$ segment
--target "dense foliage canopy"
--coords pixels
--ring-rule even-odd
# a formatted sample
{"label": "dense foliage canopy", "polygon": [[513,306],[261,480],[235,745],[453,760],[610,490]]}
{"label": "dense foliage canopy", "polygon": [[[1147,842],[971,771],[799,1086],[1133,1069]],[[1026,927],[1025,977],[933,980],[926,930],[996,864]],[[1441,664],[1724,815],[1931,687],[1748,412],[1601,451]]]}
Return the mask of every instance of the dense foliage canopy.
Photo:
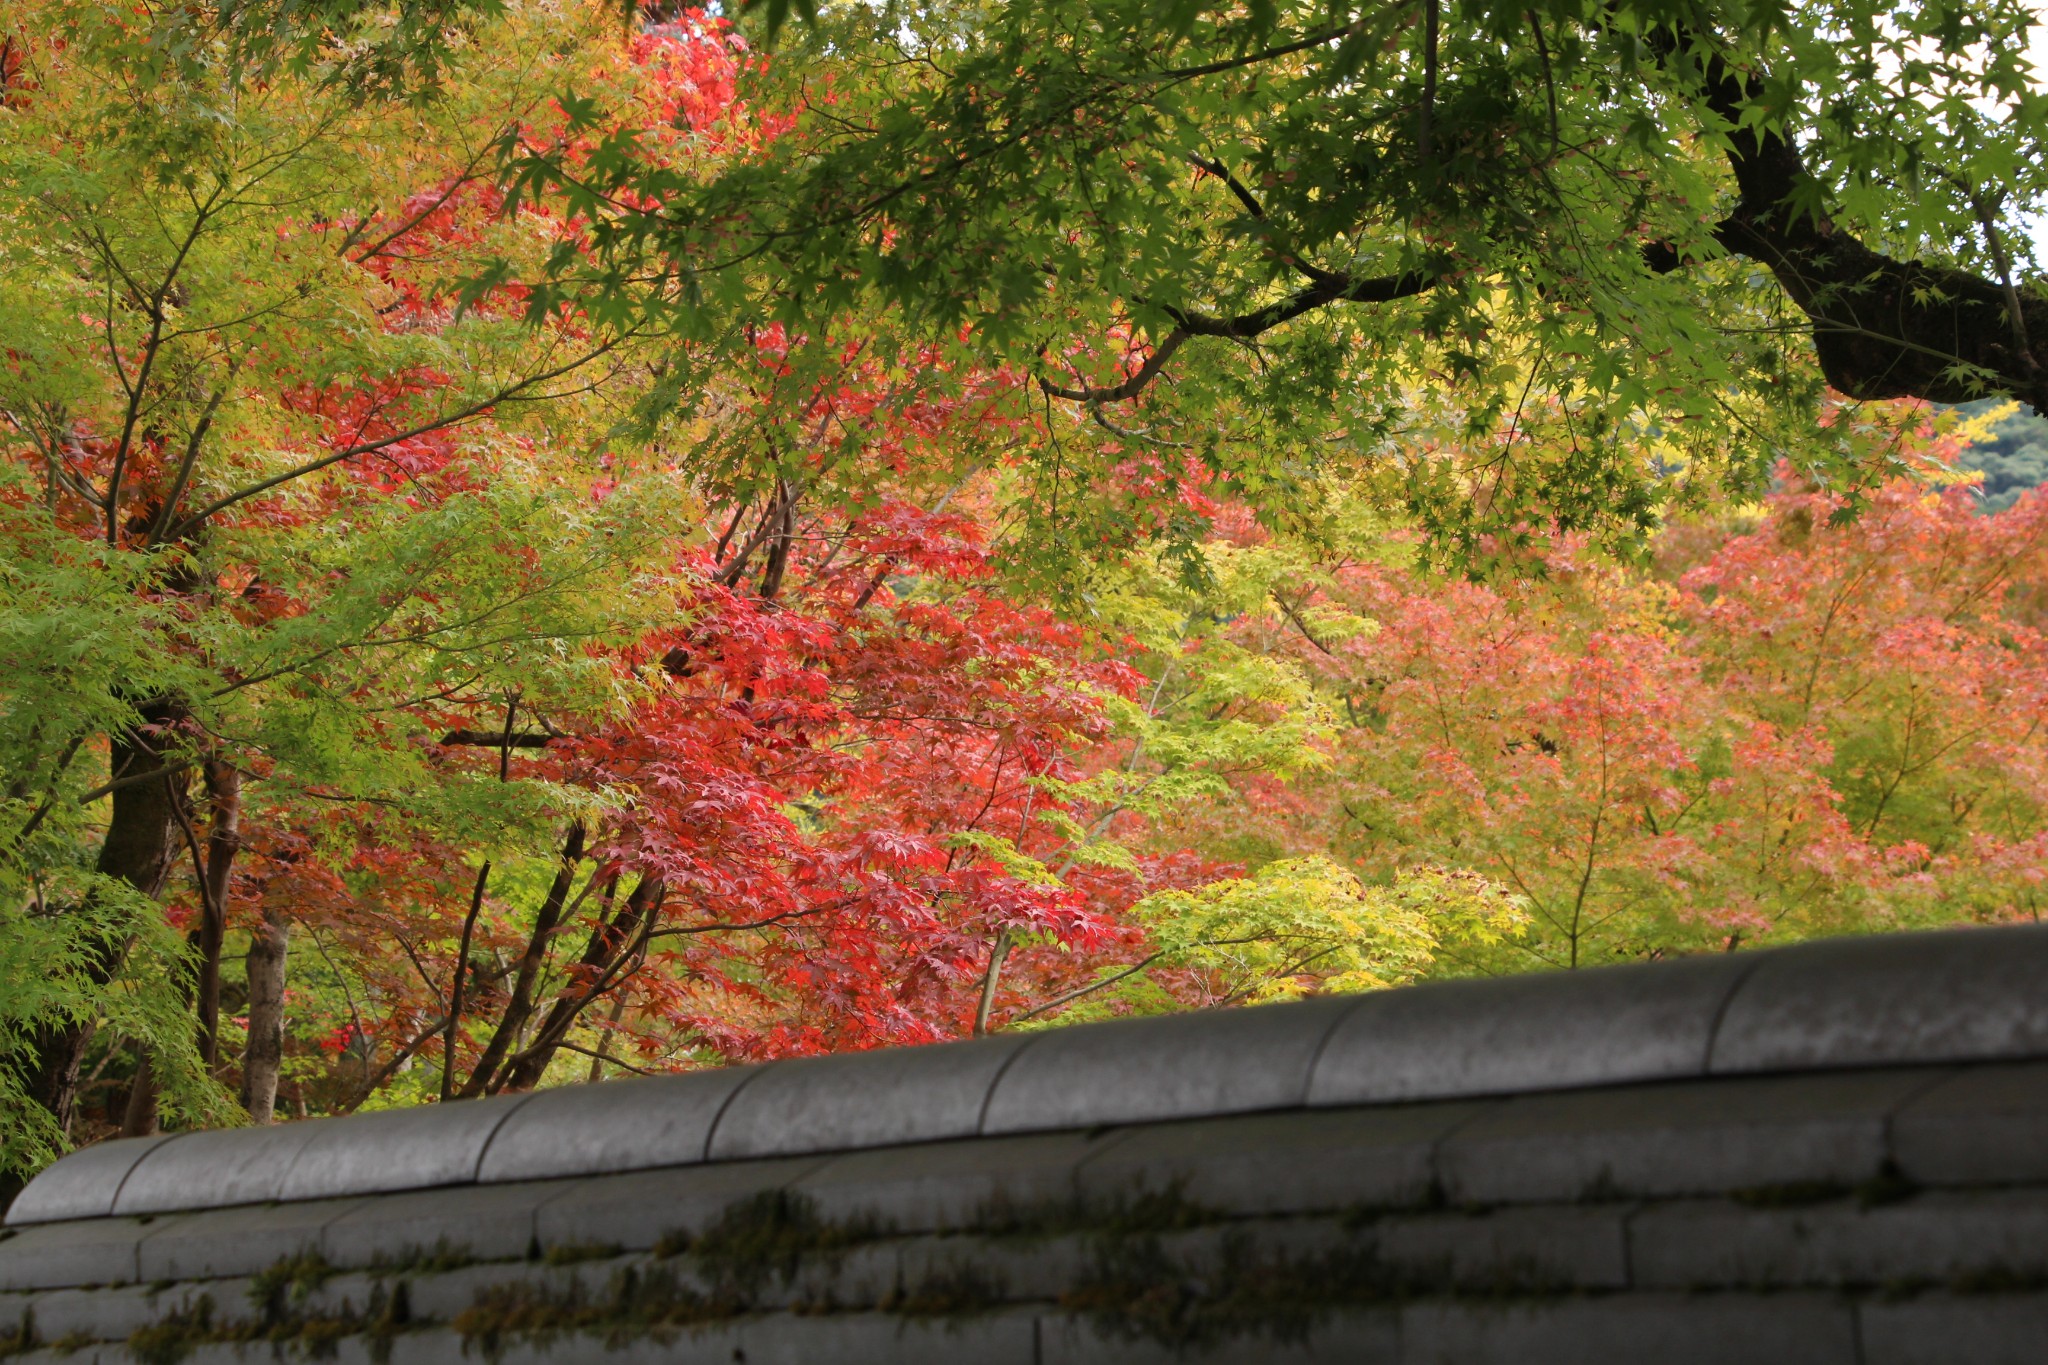
{"label": "dense foliage canopy", "polygon": [[0,1167],[16,1180],[68,1144],[117,1133],[463,1098],[584,1078],[1392,985],[1428,976],[1574,966],[1909,924],[2038,917],[2048,875],[2048,495],[2029,493],[2018,408],[1926,403],[2043,394],[2034,359],[2048,316],[2015,224],[2037,205],[2040,107],[2004,0],[1886,15],[1856,7],[1165,8],[1130,5],[828,6],[798,18],[557,3],[190,5],[158,12],[32,0],[0,19],[0,1037]]}
{"label": "dense foliage canopy", "polygon": [[[1623,537],[1654,525],[1659,509],[1754,493],[1786,455],[1840,487],[1864,483],[1851,450],[1815,437],[1810,419],[1824,383],[1854,398],[1913,396],[1953,403],[1996,391],[2048,406],[2037,339],[2048,334],[2048,299],[2029,278],[2028,220],[2041,209],[2043,100],[2023,57],[2033,14],[2017,0],[1880,9],[1857,3],[1632,3],[1205,6],[1034,2],[972,6],[833,5],[786,29],[762,93],[795,113],[790,135],[707,181],[616,138],[580,158],[528,144],[519,163],[525,193],[557,192],[587,216],[608,283],[641,282],[635,305],[710,343],[736,318],[769,316],[806,335],[883,325],[899,344],[957,337],[961,351],[1027,369],[1037,394],[1189,447],[1262,506],[1287,500],[1304,468],[1382,464],[1415,514],[1461,549],[1536,517]],[[1433,427],[1503,442],[1485,498],[1426,453]],[[1516,452],[1517,436],[1537,421],[1562,425],[1559,441]],[[591,283],[581,260],[559,277],[565,289]]]}

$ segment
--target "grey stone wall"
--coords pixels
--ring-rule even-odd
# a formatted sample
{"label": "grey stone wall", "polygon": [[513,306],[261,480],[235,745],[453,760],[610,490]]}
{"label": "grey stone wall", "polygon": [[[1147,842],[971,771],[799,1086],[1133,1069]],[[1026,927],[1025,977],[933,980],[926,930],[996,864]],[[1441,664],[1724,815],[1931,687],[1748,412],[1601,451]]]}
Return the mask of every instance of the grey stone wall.
{"label": "grey stone wall", "polygon": [[19,1361],[597,1361],[1078,1363],[1103,1361],[1596,1362],[2032,1363],[2048,1358],[2048,931],[2029,927],[1847,941],[1725,958],[1455,985],[589,1087],[356,1118],[104,1144],[60,1161],[23,1192],[0,1232],[0,1351]]}

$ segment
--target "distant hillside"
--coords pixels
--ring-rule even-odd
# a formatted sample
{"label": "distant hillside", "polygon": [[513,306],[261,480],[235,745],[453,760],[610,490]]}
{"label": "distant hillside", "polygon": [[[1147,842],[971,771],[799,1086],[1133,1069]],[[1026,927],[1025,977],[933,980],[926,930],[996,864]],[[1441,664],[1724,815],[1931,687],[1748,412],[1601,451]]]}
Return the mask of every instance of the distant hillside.
{"label": "distant hillside", "polygon": [[[1992,427],[1989,438],[1974,441],[1959,461],[1963,468],[1984,471],[1982,509],[1990,513],[2010,506],[2023,492],[2048,480],[2048,421],[2023,404]],[[1973,416],[1995,410],[2004,405],[2004,400],[1984,400],[1960,406],[1959,411]]]}

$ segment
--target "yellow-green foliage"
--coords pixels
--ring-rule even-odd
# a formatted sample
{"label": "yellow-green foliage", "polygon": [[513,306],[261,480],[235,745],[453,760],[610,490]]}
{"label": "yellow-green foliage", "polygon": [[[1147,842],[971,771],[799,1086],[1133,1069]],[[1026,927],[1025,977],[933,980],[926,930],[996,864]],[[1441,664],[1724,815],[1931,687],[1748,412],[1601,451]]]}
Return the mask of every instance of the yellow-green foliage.
{"label": "yellow-green foliage", "polygon": [[1311,994],[1360,991],[1407,983],[1426,973],[1446,949],[1496,945],[1521,932],[1529,917],[1522,900],[1477,874],[1429,868],[1403,874],[1388,885],[1369,884],[1325,857],[1307,857],[1271,862],[1249,876],[1224,878],[1193,890],[1167,890],[1143,899],[1132,912],[1147,927],[1154,950],[1142,972],[1104,979],[1104,989],[1061,1017],[1064,1023],[1111,1013],[1162,1011],[1182,1007],[1155,979],[1167,971],[1197,980],[1210,1005],[1269,1002]]}

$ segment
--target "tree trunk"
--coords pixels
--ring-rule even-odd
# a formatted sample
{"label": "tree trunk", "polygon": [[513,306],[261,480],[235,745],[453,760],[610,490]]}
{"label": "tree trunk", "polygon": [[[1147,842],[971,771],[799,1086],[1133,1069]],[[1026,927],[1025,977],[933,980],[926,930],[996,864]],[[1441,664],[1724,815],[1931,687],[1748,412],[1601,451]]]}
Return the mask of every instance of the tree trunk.
{"label": "tree trunk", "polygon": [[610,1048],[616,1028],[622,1019],[626,1002],[624,990],[615,991],[607,1019],[609,1027],[601,1038],[588,1068],[586,1083],[595,1084],[603,1079],[605,1063],[609,1060]]}
{"label": "tree trunk", "polygon": [[160,697],[137,707],[139,723],[128,732],[115,737],[111,747],[111,779],[128,783],[113,790],[111,820],[97,863],[98,872],[124,881],[151,899],[160,896],[178,855],[180,835],[177,816],[189,782],[184,771],[168,772],[157,778],[134,781],[167,766],[177,727],[188,717],[182,702]]}
{"label": "tree trunk", "polygon": [[510,1061],[501,1089],[524,1090],[537,1085],[579,1014],[607,990],[623,991],[624,979],[616,972],[624,956],[632,952],[651,928],[666,896],[663,878],[645,874],[627,900],[626,906],[612,920],[601,920],[594,929],[577,964],[577,974],[592,983],[581,990],[561,995],[550,1009],[531,1046]]}
{"label": "tree trunk", "polygon": [[774,601],[779,594],[785,574],[791,550],[795,526],[794,522],[796,499],[795,494],[784,486],[779,527],[773,538],[769,555],[757,593],[763,601]]}
{"label": "tree trunk", "polygon": [[[204,1065],[210,1072],[218,1062],[218,1027],[221,959],[225,928],[227,888],[233,859],[239,848],[240,772],[229,765],[208,759],[205,769],[210,811],[210,828],[202,864],[197,868],[200,894],[199,922],[188,935],[188,943],[196,955],[192,997],[197,1019],[197,1049]],[[140,1058],[122,1124],[123,1136],[143,1136],[159,1129],[159,1095],[152,1061],[146,1053]],[[189,822],[181,833],[190,834]]]}
{"label": "tree trunk", "polygon": [[131,1085],[121,1128],[121,1135],[125,1137],[147,1136],[159,1131],[158,1088],[155,1081],[151,1060],[146,1050],[139,1050],[137,1069]]}
{"label": "tree trunk", "polygon": [[265,909],[261,928],[254,934],[246,959],[248,986],[248,1043],[244,1054],[241,1101],[256,1124],[273,1123],[283,1041],[283,1008],[290,923],[283,914]]}
{"label": "tree trunk", "polygon": [[558,861],[558,868],[516,969],[514,982],[504,1013],[467,1083],[461,1088],[458,1098],[471,1098],[496,1089],[490,1082],[525,1026],[534,1007],[534,989],[552,937],[559,924],[583,856],[585,829],[580,821],[571,825]]}
{"label": "tree trunk", "polygon": [[[179,835],[177,815],[187,781],[180,771],[145,777],[164,767],[178,727],[188,714],[180,701],[157,697],[136,706],[137,723],[110,743],[110,775],[112,781],[128,783],[111,792],[111,820],[95,866],[101,874],[121,880],[152,900],[161,894],[177,854]],[[91,1028],[90,1021],[80,1020],[45,1026],[35,1030],[33,1062],[24,1088],[50,1111],[59,1127],[68,1131],[72,1124],[80,1065]],[[113,936],[92,945],[85,969],[92,981],[102,985],[111,980],[125,958],[128,942],[125,936]]]}
{"label": "tree trunk", "polygon": [[975,1037],[983,1036],[988,1032],[1003,965],[1011,946],[1009,930],[1005,928],[999,931],[991,946],[990,956],[979,997],[972,1032]]}
{"label": "tree trunk", "polygon": [[204,767],[210,814],[201,902],[201,921],[192,937],[198,956],[195,993],[200,1055],[209,1069],[218,1064],[219,1042],[220,973],[232,863],[240,849],[241,773],[231,765],[210,759]]}

